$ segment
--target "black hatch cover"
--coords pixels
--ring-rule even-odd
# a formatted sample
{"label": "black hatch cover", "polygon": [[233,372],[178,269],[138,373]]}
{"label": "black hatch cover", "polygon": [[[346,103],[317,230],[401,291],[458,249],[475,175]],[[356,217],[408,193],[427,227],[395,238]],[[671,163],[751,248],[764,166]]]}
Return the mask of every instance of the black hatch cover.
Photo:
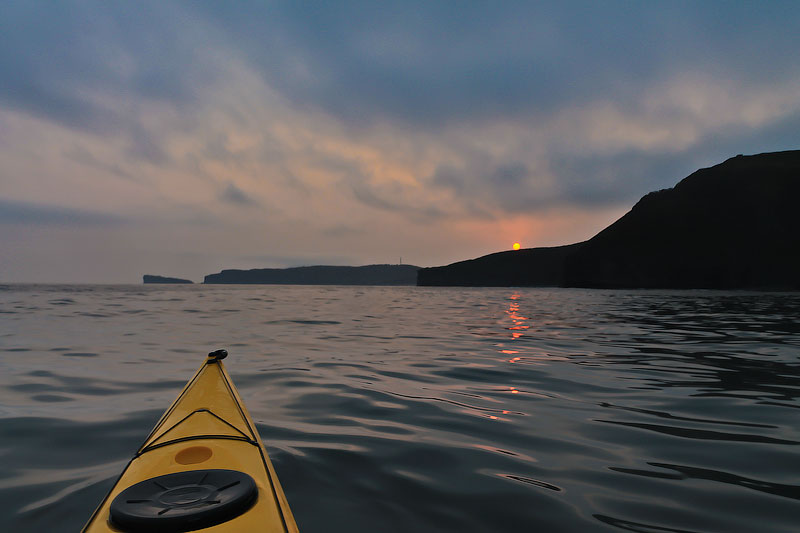
{"label": "black hatch cover", "polygon": [[187,471],[159,476],[135,484],[122,491],[112,502],[110,508],[110,519],[113,525],[126,532],[152,532],[175,533],[197,530],[225,522],[247,511],[255,502],[258,496],[258,489],[252,477],[240,471],[217,469]]}

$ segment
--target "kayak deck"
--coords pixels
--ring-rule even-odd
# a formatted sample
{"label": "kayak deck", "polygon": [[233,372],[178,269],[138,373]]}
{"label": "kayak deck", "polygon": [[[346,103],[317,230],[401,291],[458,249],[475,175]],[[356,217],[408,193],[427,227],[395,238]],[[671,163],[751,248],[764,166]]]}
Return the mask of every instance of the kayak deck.
{"label": "kayak deck", "polygon": [[[252,532],[286,533],[297,532],[297,527],[276,474],[253,423],[221,360],[213,352],[172,405],[163,415],[85,527],[83,533],[155,531]],[[245,473],[255,481],[257,496],[254,503],[246,502],[247,509],[237,516],[209,526],[200,521],[181,526],[166,522],[178,519],[181,513],[189,515],[195,510],[201,513],[225,499],[211,495],[203,502],[199,497],[214,490],[205,486],[204,470],[219,478],[221,471],[234,471],[229,475]],[[201,488],[191,488],[153,481],[166,491],[157,497],[136,499],[117,498],[124,490],[161,476],[195,471]],[[111,521],[120,505],[125,506],[136,516],[139,504],[143,514],[148,506],[161,505],[153,517],[145,517],[141,526],[127,524],[120,526],[121,520]],[[240,483],[236,481],[218,488],[218,493]],[[176,502],[172,508],[162,501]],[[239,486],[225,494],[237,491]]]}

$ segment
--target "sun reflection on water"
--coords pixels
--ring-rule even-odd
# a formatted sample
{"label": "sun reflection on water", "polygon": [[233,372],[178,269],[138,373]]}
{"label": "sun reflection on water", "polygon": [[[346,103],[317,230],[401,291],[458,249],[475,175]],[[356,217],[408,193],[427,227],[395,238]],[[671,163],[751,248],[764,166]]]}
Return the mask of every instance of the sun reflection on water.
{"label": "sun reflection on water", "polygon": [[[506,360],[505,356],[502,360],[511,363],[535,365],[541,364],[545,361],[564,361],[569,359],[565,356],[557,355],[535,345],[535,337],[531,335],[534,324],[532,317],[526,315],[522,309],[524,298],[521,292],[515,291],[508,298],[508,306],[504,310],[504,315],[502,325],[504,329],[510,332],[510,340],[498,343],[498,352],[506,356],[514,356]],[[512,346],[508,346],[509,342],[516,343]]]}
{"label": "sun reflection on water", "polygon": [[[513,292],[509,298],[510,302],[507,308],[504,313],[511,322],[511,324],[504,327],[511,332],[511,340],[515,341],[523,337],[523,331],[531,328],[527,322],[531,319],[521,314],[520,309],[520,304],[521,294],[518,292]],[[498,351],[506,355],[513,355],[519,353],[519,350],[504,348]],[[508,361],[513,363],[515,358]],[[502,342],[499,346],[503,346]]]}

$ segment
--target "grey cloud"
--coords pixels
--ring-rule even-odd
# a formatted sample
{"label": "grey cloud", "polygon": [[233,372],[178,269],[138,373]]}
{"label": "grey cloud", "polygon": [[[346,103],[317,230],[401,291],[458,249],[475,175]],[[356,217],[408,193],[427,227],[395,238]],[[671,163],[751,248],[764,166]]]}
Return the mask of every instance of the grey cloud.
{"label": "grey cloud", "polygon": [[70,226],[99,226],[116,225],[126,222],[124,218],[117,215],[93,211],[35,204],[5,200],[0,200],[0,224],[43,225]]}
{"label": "grey cloud", "polygon": [[241,189],[232,182],[229,182],[225,188],[220,194],[220,200],[229,203],[240,206],[255,206],[260,203]]}
{"label": "grey cloud", "polygon": [[451,191],[461,204],[464,205],[468,214],[482,218],[492,218],[491,211],[518,212],[529,212],[552,204],[557,198],[546,192],[546,185],[526,164],[517,161],[505,162],[494,162],[487,156],[469,153],[461,167],[447,165],[439,166],[429,180],[432,186]]}
{"label": "grey cloud", "polygon": [[196,101],[199,90],[216,75],[209,59],[203,55],[207,48],[202,38],[204,33],[185,16],[185,12],[176,5],[146,1],[133,3],[83,2],[6,2],[0,3],[0,105],[53,121],[68,127],[103,135],[114,134],[131,135],[133,154],[158,159],[162,156],[149,147],[132,124],[138,124],[137,102],[159,101],[180,109]]}
{"label": "grey cloud", "polygon": [[560,105],[586,102],[601,94],[626,102],[662,79],[687,70],[730,78],[740,84],[769,79],[778,82],[799,76],[800,64],[794,60],[800,7],[796,2],[745,3],[509,2],[299,2],[287,0],[267,3],[165,2],[2,2],[0,8],[0,103],[74,127],[100,132],[123,128],[133,118],[131,110],[97,100],[93,93],[113,94],[119,101],[156,100],[180,108],[189,107],[221,72],[212,51],[223,50],[236,52],[258,71],[265,81],[298,105],[317,107],[354,123],[387,117],[433,127],[447,122],[547,112]]}
{"label": "grey cloud", "polygon": [[350,186],[354,196],[358,201],[367,206],[380,210],[401,213],[405,215],[410,220],[414,219],[419,220],[431,220],[443,218],[448,214],[444,211],[432,206],[420,206],[416,205],[396,199],[392,200],[387,199],[386,196],[391,195],[391,190],[389,193],[382,191],[380,187],[373,186],[364,182],[352,181]]}
{"label": "grey cloud", "polygon": [[502,2],[342,2],[330,3],[285,1],[254,5],[202,3],[206,18],[227,31],[227,41],[240,48],[269,83],[300,104],[321,107],[332,114],[357,122],[382,117],[431,124],[468,118],[548,111],[555,105],[586,101],[601,93],[625,101],[651,84],[678,71],[692,70],[730,76],[739,81],[790,78],[799,74],[792,39],[800,13],[800,5],[790,2],[757,5],[705,2],[701,4],[605,2]]}
{"label": "grey cloud", "polygon": [[745,130],[733,129],[713,138],[703,139],[694,146],[690,152],[692,159],[686,158],[691,163],[697,162],[695,168],[702,166],[708,166],[739,153],[751,154],[756,153],[787,150],[797,150],[800,146],[800,112],[786,114],[779,119],[763,127],[753,130]]}
{"label": "grey cloud", "polygon": [[732,128],[728,131],[699,139],[692,145],[677,153],[667,153],[623,152],[606,156],[559,155],[551,157],[551,164],[558,176],[558,182],[565,197],[573,199],[577,205],[593,206],[599,204],[620,203],[633,205],[643,195],[652,191],[673,186],[697,169],[715,165],[739,153],[748,154],[795,149],[800,148],[800,113],[793,113],[757,130]]}
{"label": "grey cloud", "polygon": [[491,182],[504,186],[517,186],[523,183],[529,175],[529,170],[524,163],[511,163],[509,164],[502,165],[496,168],[490,178]]}
{"label": "grey cloud", "polygon": [[439,168],[430,179],[431,185],[449,190],[472,216],[486,218],[486,212],[530,213],[559,206],[601,207],[618,205],[633,201],[650,190],[671,186],[685,165],[685,160],[671,155],[630,152],[607,156],[583,156],[575,154],[552,154],[547,161],[548,176],[540,176],[522,162],[489,162],[486,158],[474,157],[461,170],[448,165]]}
{"label": "grey cloud", "polygon": [[[129,161],[163,165],[171,163],[160,139],[166,133],[145,128],[137,111],[141,102],[158,101],[188,117],[210,83],[219,80],[218,57],[231,53],[254,68],[264,81],[298,106],[322,109],[352,125],[385,119],[403,123],[410,135],[421,128],[434,129],[462,122],[478,128],[483,118],[509,117],[519,122],[593,100],[614,101],[622,110],[634,105],[649,88],[684,72],[701,72],[742,85],[783,81],[800,76],[800,63],[795,60],[800,4],[793,2],[748,3],[510,2],[298,2],[285,0],[267,3],[165,2],[0,2],[0,105],[96,134],[122,136]],[[338,176],[360,203],[381,210],[434,219],[462,210],[486,219],[498,211],[523,212],[563,203],[590,206],[632,201],[650,190],[670,185],[701,164],[712,164],[734,153],[800,146],[796,117],[788,117],[755,131],[744,127],[705,139],[680,152],[620,152],[604,155],[549,152],[544,162],[555,183],[546,183],[531,160],[492,158],[452,147],[460,163],[438,168],[429,183],[452,192],[460,206],[424,207],[410,205],[396,190],[371,184],[356,164],[309,151],[306,160]],[[256,205],[255,200],[231,182],[220,193],[220,200],[237,205]],[[225,151],[224,139],[212,139],[203,155],[227,162],[236,155]],[[311,189],[287,169],[275,175],[294,187]],[[265,145],[263,158],[280,162],[281,146]],[[130,169],[113,164],[105,170],[122,175]],[[187,154],[187,166],[197,156]]]}
{"label": "grey cloud", "polygon": [[227,148],[227,136],[221,134],[207,141],[203,153],[206,157],[228,163],[233,159],[233,155]]}
{"label": "grey cloud", "polygon": [[353,183],[351,186],[352,191],[356,199],[357,199],[363,204],[367,206],[382,210],[397,211],[401,210],[401,206],[380,196],[369,186],[361,183]]}
{"label": "grey cloud", "polygon": [[677,158],[674,154],[651,153],[630,151],[617,154],[603,155],[555,154],[549,160],[550,169],[556,177],[557,190],[556,194],[564,204],[585,207],[596,207],[632,204],[643,195],[654,190],[673,186],[679,180],[695,169],[687,165],[687,159],[692,159],[689,153]]}
{"label": "grey cloud", "polygon": [[142,127],[134,123],[129,127],[127,155],[135,161],[143,161],[157,166],[161,166],[169,163],[171,159],[162,147],[160,135],[147,131]]}
{"label": "grey cloud", "polygon": [[130,181],[139,181],[137,178],[118,164],[108,163],[100,160],[87,150],[79,146],[77,146],[63,152],[64,157],[68,159],[88,167],[93,168],[107,174],[114,175]]}
{"label": "grey cloud", "polygon": [[334,238],[347,237],[359,235],[363,235],[365,232],[364,228],[356,228],[351,226],[343,225],[336,225],[336,226],[325,228],[321,233],[327,237]]}
{"label": "grey cloud", "polygon": [[565,205],[587,208],[631,205],[648,192],[674,186],[679,181],[698,169],[716,164],[739,153],[751,154],[766,151],[796,149],[800,144],[800,112],[786,117],[756,132],[748,130],[735,130],[701,139],[680,152],[651,152],[631,150],[608,154],[550,153],[546,159],[547,170],[552,174],[551,188],[536,180],[535,173],[521,163],[513,162],[488,164],[485,158],[471,156],[462,168],[441,166],[429,180],[432,186],[450,190],[471,215],[484,218],[486,211],[524,213]]}

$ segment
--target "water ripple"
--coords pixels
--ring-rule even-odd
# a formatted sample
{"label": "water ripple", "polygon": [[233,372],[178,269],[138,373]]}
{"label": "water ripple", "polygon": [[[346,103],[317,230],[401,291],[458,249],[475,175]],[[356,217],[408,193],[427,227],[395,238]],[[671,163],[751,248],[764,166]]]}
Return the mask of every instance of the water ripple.
{"label": "water ripple", "polygon": [[794,409],[800,408],[800,294],[697,291],[596,291],[541,289],[447,289],[404,287],[214,286],[89,286],[1,285],[0,308],[7,327],[0,330],[0,502],[0,530],[24,533],[78,531],[136,448],[210,348],[225,347],[232,353],[228,366],[266,444],[302,532],[359,530],[436,532],[497,530],[780,533],[796,531],[800,513],[800,492],[795,465],[800,464],[800,429]]}

